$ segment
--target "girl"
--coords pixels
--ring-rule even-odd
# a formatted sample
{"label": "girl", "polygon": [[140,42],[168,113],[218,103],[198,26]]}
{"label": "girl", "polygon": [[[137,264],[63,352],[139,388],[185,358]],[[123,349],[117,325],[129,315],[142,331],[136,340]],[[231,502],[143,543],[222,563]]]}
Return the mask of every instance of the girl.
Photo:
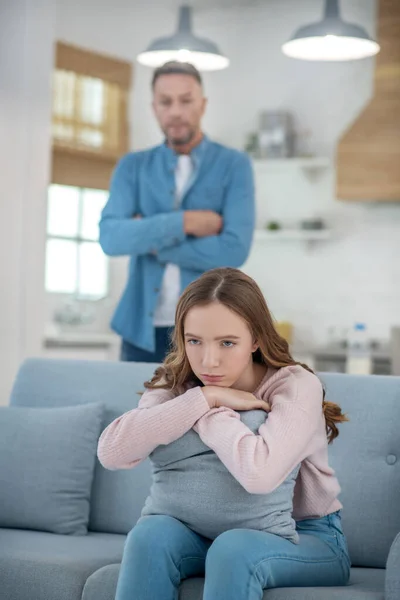
{"label": "girl", "polygon": [[[329,586],[346,585],[351,565],[341,524],[338,480],[328,463],[327,447],[338,435],[337,423],[347,420],[338,405],[325,401],[321,383],[309,368],[294,361],[290,354],[287,342],[276,333],[270,313],[260,289],[252,279],[236,269],[224,268],[207,272],[187,287],[178,303],[172,350],[149,382],[137,408],[127,413],[109,425],[100,438],[98,451],[99,459],[106,468],[132,468],[163,446],[168,447],[191,431],[207,446],[255,502],[262,493],[267,499],[300,464],[293,499],[293,516],[296,521],[297,544],[279,535],[252,528],[233,527],[213,540],[194,531],[177,518],[163,514],[142,517],[127,537],[115,600],[177,600],[181,579],[205,574],[203,600],[261,600],[265,588],[295,586]],[[262,425],[254,432],[241,420],[242,411],[254,411],[265,410]]]}

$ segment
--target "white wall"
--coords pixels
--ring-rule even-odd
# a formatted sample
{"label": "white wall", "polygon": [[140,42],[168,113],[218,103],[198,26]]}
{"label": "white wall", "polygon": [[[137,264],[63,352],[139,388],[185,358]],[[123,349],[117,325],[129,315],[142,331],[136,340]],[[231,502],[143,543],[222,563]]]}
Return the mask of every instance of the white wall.
{"label": "white wall", "polygon": [[[256,244],[244,269],[259,282],[276,318],[291,321],[295,326],[295,338],[299,345],[324,344],[331,335],[343,339],[346,330],[356,321],[366,321],[371,337],[388,340],[391,326],[400,322],[400,264],[397,258],[400,250],[400,204],[345,204],[334,200],[334,168],[319,171],[315,179],[310,180],[302,171],[258,173],[259,226],[263,225],[269,219],[277,219],[282,222],[299,221],[308,216],[322,217],[333,232],[330,240],[315,242],[311,246],[301,241],[275,241]],[[335,332],[328,333],[330,328],[335,328]]]}
{"label": "white wall", "polygon": [[[387,338],[391,324],[400,321],[398,310],[400,298],[399,268],[394,260],[399,250],[400,206],[342,204],[334,200],[334,174],[328,171],[309,191],[288,177],[259,181],[258,190],[260,223],[277,212],[282,219],[311,215],[323,216],[334,229],[333,241],[319,244],[311,252],[303,243],[265,244],[261,253],[254,251],[246,267],[260,282],[277,317],[293,320],[301,341],[323,342],[329,326],[334,325],[340,330],[348,326],[356,319],[366,319],[374,336]],[[307,139],[310,150],[333,157],[337,140],[368,100],[372,92],[373,60],[334,64],[310,63],[288,59],[281,53],[280,46],[300,24],[317,20],[321,16],[323,2],[319,0],[270,0],[257,2],[223,2],[223,9],[217,3],[195,1],[195,31],[214,40],[231,59],[231,66],[227,71],[205,75],[206,89],[210,103],[205,125],[209,134],[216,139],[239,148],[243,147],[246,134],[257,127],[258,113],[264,109],[285,108],[293,112],[299,131],[312,133]],[[88,0],[71,0],[67,5],[59,0],[57,19],[57,34],[59,38],[132,60],[153,38],[172,32],[175,26],[177,2],[130,2],[116,0],[112,9],[107,1],[92,3]],[[141,148],[160,141],[160,135],[150,111],[150,71],[137,65],[132,104],[132,148]],[[372,0],[341,0],[343,14],[346,19],[360,23],[373,35],[376,22],[376,2]],[[126,272],[117,269],[115,283],[119,293]]]}
{"label": "white wall", "polygon": [[6,404],[11,386],[18,366],[25,356],[39,353],[44,321],[44,293],[43,289],[45,204],[47,183],[49,176],[51,71],[53,60],[54,11],[51,0],[13,0],[13,2],[2,2],[0,10],[0,255],[1,290],[0,299],[0,404]]}
{"label": "white wall", "polygon": [[[223,1],[224,8],[213,7],[212,1],[194,0],[196,33],[215,39],[232,61],[227,71],[205,75],[206,89],[210,102],[205,128],[213,138],[241,149],[248,132],[256,128],[259,110],[285,108],[293,112],[300,131],[311,130],[310,148],[321,154],[332,155],[338,137],[366,103],[372,91],[373,60],[335,64],[309,63],[291,60],[281,55],[280,46],[300,24],[319,19],[322,8],[321,0],[274,0],[254,2]],[[397,313],[400,297],[398,270],[392,258],[398,256],[398,233],[400,206],[344,205],[333,200],[333,176],[328,171],[313,189],[317,197],[312,200],[293,183],[287,187],[272,178],[259,184],[258,197],[262,219],[279,209],[282,218],[289,218],[298,207],[324,217],[335,229],[334,241],[317,245],[311,253],[302,244],[266,245],[261,258],[254,252],[247,266],[261,284],[277,317],[293,319],[302,340],[322,340],[329,325],[346,326],[355,318],[366,318],[374,334],[382,337],[388,334],[390,324],[400,320]],[[4,21],[2,8],[0,22],[2,46],[15,49],[19,64],[28,67],[35,61],[35,79],[28,80],[25,71],[1,64],[0,90],[10,89],[9,107],[3,112],[7,135],[1,135],[0,149],[7,153],[11,166],[23,155],[25,168],[12,168],[2,176],[4,198],[13,197],[14,202],[4,208],[2,243],[13,259],[2,259],[2,272],[10,283],[1,324],[6,341],[1,346],[3,360],[9,361],[11,372],[24,352],[37,353],[40,343],[39,328],[44,327],[42,315],[32,321],[30,311],[41,310],[43,272],[45,180],[48,174],[47,120],[50,114],[48,88],[51,65],[52,12],[49,8],[51,0],[35,3],[35,15],[43,14],[42,26],[33,17],[31,2],[20,0],[7,10],[9,16]],[[135,57],[153,38],[174,31],[178,0],[113,0],[56,0],[55,38],[133,61]],[[158,142],[161,137],[150,111],[150,70],[135,65],[134,88],[130,107],[132,118],[132,148],[141,148]],[[365,26],[373,34],[375,26],[375,0],[342,0],[344,16]],[[8,21],[31,10],[28,29],[38,35],[27,50],[21,43],[24,23],[20,23],[19,37],[11,36]],[[116,302],[125,279],[125,260],[118,260],[112,276],[113,285],[112,302]],[[13,101],[28,92],[33,96],[28,109],[36,111],[36,129],[26,128],[27,105]],[[20,119],[17,133],[8,121],[18,106]],[[16,273],[26,257],[34,264],[22,275]],[[110,307],[104,306],[98,323],[104,328]],[[29,302],[28,293],[34,294],[34,302]]]}

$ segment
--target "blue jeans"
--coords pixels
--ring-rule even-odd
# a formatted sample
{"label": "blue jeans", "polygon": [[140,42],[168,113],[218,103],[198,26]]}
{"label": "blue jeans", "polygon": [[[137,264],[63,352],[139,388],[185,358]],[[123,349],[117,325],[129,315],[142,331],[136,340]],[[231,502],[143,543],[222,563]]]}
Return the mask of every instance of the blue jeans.
{"label": "blue jeans", "polygon": [[213,541],[200,536],[172,517],[162,515],[142,517],[127,537],[116,594],[116,600],[177,600],[180,582],[184,579],[195,576],[205,576],[203,600],[261,600],[264,589],[280,587],[333,586],[346,585],[349,579],[350,563],[345,537],[342,530],[340,512],[318,519],[312,519],[296,522],[301,542],[297,545],[273,534],[247,529],[236,529],[225,532]]}
{"label": "blue jeans", "polygon": [[120,356],[121,361],[136,362],[158,363],[162,363],[169,350],[171,337],[173,331],[173,327],[155,327],[155,352],[150,352],[136,346],[125,340],[122,341]]}

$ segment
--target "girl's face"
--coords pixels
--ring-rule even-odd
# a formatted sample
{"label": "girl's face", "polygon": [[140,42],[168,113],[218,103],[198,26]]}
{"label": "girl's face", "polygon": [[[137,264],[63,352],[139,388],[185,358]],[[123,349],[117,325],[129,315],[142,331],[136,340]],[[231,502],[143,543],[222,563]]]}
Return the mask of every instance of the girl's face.
{"label": "girl's face", "polygon": [[248,371],[252,371],[252,353],[259,347],[254,341],[246,322],[235,313],[217,301],[205,306],[197,306],[189,310],[184,323],[184,330],[186,354],[193,372],[204,385],[215,385],[225,387],[232,387]]}

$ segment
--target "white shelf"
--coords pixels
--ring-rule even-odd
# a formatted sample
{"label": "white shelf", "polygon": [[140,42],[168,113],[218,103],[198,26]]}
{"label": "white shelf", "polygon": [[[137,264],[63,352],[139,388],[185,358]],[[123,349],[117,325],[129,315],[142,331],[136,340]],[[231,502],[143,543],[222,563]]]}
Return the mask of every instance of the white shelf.
{"label": "white shelf", "polygon": [[262,229],[255,230],[254,237],[254,241],[262,241],[266,242],[271,241],[288,241],[292,240],[307,241],[321,241],[331,239],[331,232],[325,229],[321,230],[315,230],[283,229],[274,231]]}
{"label": "white shelf", "polygon": [[253,159],[253,164],[255,168],[262,170],[270,170],[286,168],[318,169],[328,168],[331,164],[331,160],[327,157],[293,157],[295,158],[279,159]]}

